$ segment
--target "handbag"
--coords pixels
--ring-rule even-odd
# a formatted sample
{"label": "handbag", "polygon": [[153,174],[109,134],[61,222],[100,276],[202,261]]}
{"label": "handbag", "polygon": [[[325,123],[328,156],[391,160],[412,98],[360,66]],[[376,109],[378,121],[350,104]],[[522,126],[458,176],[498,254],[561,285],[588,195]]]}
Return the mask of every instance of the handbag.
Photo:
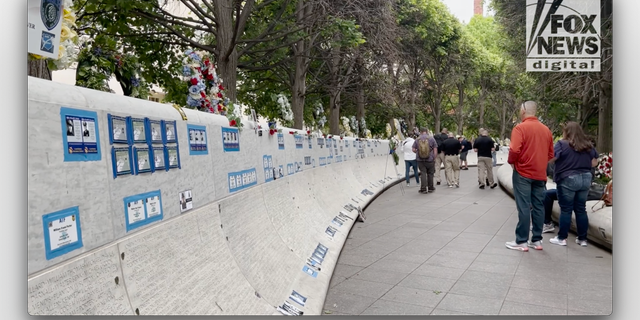
{"label": "handbag", "polygon": [[588,193],[587,201],[597,200],[601,200],[604,193],[605,187],[605,186],[598,184],[595,183],[590,186]]}
{"label": "handbag", "polygon": [[[607,184],[605,188],[602,196],[601,199],[592,206],[592,211],[594,212],[603,208],[606,206],[612,206],[613,204],[613,197],[612,180],[610,180]],[[600,208],[594,209],[597,205],[601,203],[602,202]]]}

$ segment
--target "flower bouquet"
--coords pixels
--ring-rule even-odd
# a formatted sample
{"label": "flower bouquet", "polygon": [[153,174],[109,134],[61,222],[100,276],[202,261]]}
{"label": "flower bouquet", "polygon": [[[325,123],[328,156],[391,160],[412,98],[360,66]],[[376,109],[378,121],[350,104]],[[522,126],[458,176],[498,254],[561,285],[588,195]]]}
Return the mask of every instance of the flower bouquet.
{"label": "flower bouquet", "polygon": [[595,179],[604,184],[608,183],[612,178],[612,152],[600,154],[596,168],[595,173]]}
{"label": "flower bouquet", "polygon": [[[223,80],[218,76],[213,62],[207,54],[190,50],[186,50],[183,62],[183,72],[184,80],[188,82],[189,90],[187,97],[187,105],[195,108],[198,110],[226,116],[230,101],[224,94]],[[241,121],[230,119],[236,121],[236,124]]]}

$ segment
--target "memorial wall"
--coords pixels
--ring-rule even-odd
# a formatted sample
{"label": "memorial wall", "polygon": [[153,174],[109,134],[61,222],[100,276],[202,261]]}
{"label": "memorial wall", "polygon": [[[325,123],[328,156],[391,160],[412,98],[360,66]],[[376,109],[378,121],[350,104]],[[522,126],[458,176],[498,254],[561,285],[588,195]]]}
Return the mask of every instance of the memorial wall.
{"label": "memorial wall", "polygon": [[398,172],[404,175],[404,165],[395,166],[386,141],[331,138],[311,136],[306,131],[283,128],[281,133],[258,132],[252,122],[245,121],[242,130],[230,126],[225,117],[28,77],[28,312],[33,315],[76,314],[101,315],[197,315],[320,314],[335,264],[352,225],[364,217],[362,210],[374,197],[399,179]]}

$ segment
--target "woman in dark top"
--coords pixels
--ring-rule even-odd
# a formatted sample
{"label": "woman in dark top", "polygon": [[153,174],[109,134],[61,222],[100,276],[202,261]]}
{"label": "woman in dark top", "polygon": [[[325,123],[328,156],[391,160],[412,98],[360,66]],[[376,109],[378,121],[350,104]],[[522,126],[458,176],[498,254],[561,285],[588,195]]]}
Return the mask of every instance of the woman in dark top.
{"label": "woman in dark top", "polygon": [[597,164],[598,153],[586,136],[578,123],[569,121],[563,129],[563,139],[557,142],[554,147],[554,158],[549,162],[555,162],[554,178],[557,188],[558,203],[561,210],[558,235],[554,238],[550,239],[550,243],[565,246],[571,222],[572,211],[576,216],[577,235],[576,242],[583,247],[587,246],[588,217],[586,210],[586,202],[592,179],[591,168]]}

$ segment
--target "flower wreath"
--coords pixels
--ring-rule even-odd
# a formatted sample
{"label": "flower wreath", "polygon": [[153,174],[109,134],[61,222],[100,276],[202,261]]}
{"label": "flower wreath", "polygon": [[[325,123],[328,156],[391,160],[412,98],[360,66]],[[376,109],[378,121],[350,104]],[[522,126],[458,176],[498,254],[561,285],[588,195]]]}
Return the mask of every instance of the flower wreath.
{"label": "flower wreath", "polygon": [[215,66],[213,61],[208,54],[191,50],[186,50],[183,62],[183,76],[189,87],[189,92],[186,99],[187,105],[196,108],[197,110],[226,116],[229,120],[229,126],[240,128],[243,126],[239,112],[236,111],[233,105],[228,98],[224,95],[223,79],[217,75]]}

